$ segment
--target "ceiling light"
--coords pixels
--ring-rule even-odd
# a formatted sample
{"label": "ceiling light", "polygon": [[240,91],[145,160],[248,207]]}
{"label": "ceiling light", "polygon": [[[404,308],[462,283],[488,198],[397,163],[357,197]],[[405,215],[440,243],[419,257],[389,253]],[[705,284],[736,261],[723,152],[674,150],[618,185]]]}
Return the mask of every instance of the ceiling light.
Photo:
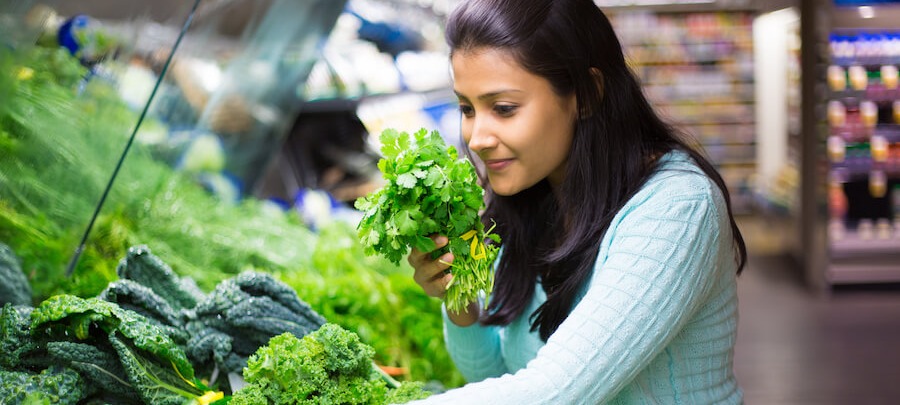
{"label": "ceiling light", "polygon": [[874,17],[875,15],[875,10],[873,7],[869,6],[862,6],[858,7],[858,12],[860,16],[861,17],[865,19],[870,19]]}

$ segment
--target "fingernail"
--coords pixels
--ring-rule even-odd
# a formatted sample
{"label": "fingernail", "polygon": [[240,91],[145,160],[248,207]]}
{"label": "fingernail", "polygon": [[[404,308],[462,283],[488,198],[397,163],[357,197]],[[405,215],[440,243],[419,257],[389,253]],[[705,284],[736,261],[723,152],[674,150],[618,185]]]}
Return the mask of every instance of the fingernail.
{"label": "fingernail", "polygon": [[436,239],[435,241],[436,245],[441,246],[447,243],[448,241],[446,237],[442,236],[441,236],[437,238]]}

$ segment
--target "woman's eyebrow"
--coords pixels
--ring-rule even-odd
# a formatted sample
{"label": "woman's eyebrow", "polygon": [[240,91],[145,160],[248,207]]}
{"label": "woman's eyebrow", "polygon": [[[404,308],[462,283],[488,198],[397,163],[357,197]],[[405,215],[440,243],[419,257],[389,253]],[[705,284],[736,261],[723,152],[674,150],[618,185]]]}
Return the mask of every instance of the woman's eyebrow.
{"label": "woman's eyebrow", "polygon": [[[508,93],[523,93],[523,90],[511,89],[502,89],[500,90],[492,91],[478,96],[477,99],[482,100],[489,100],[497,97],[503,94]],[[468,98],[462,94],[455,90],[453,91],[459,99],[464,100],[468,100]]]}

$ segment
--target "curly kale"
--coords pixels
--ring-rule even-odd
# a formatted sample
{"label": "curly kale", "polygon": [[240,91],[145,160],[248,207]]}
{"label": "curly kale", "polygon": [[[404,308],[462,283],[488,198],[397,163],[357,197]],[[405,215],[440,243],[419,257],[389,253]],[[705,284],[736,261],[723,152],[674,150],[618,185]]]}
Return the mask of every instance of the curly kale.
{"label": "curly kale", "polygon": [[382,404],[387,400],[422,398],[428,395],[423,392],[415,393],[417,386],[409,386],[398,392],[398,396],[392,396],[386,382],[374,368],[372,361],[374,350],[360,341],[357,335],[334,324],[325,324],[318,330],[300,339],[288,332],[272,338],[268,345],[259,349],[250,359],[244,371],[244,377],[248,385],[235,393],[231,405],[264,404]]}
{"label": "curly kale", "polygon": [[203,300],[204,296],[193,280],[189,278],[179,278],[170,267],[157,257],[145,246],[136,246],[128,249],[126,257],[122,259],[116,270],[119,278],[131,280],[148,288],[167,302],[174,310],[191,309],[199,302]]}
{"label": "curly kale", "polygon": [[395,389],[389,390],[384,404],[401,404],[417,400],[428,398],[432,393],[425,389],[425,384],[421,382],[403,382],[400,386]]}
{"label": "curly kale", "polygon": [[52,366],[38,374],[29,372],[13,371],[4,371],[0,368],[0,404],[60,404],[65,405],[70,404],[75,405],[86,396],[84,382],[80,375],[73,370],[57,366]]}

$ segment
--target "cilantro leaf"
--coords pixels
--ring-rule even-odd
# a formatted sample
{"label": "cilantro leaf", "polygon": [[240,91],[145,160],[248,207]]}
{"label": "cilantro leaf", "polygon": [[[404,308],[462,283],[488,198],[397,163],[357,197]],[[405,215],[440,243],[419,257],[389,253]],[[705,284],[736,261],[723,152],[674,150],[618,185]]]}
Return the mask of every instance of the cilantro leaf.
{"label": "cilantro leaf", "polygon": [[423,128],[412,134],[391,129],[385,130],[379,138],[383,157],[379,162],[378,167],[387,183],[384,187],[358,200],[354,205],[365,213],[356,230],[367,254],[380,254],[396,264],[406,255],[412,246],[427,252],[434,249],[434,242],[428,237],[435,233],[447,236],[451,242],[449,246],[455,257],[451,270],[454,275],[454,281],[445,298],[448,308],[455,311],[462,310],[482,293],[489,294],[493,284],[492,264],[499,249],[499,237],[485,230],[478,211],[484,208],[483,190],[479,185],[474,166],[468,160],[461,160],[455,147],[446,144],[436,130],[430,132]]}

